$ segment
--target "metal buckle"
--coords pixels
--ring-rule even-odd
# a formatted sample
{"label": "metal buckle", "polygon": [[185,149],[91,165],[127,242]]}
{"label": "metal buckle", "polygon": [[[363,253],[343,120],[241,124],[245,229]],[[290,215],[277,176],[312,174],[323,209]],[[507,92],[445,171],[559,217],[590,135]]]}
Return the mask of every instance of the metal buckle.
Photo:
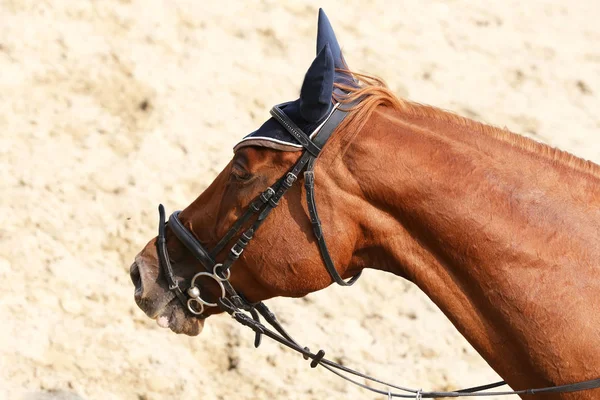
{"label": "metal buckle", "polygon": [[[234,246],[233,245],[230,251],[234,255],[236,259],[243,253],[244,249],[236,243]],[[237,245],[239,248],[239,250],[237,249],[236,248]]]}
{"label": "metal buckle", "polygon": [[260,198],[263,203],[266,203],[275,193],[274,189],[273,189],[270,187],[269,186],[260,196]]}
{"label": "metal buckle", "polygon": [[284,180],[285,186],[288,188],[290,188],[297,179],[297,176],[291,172],[288,172]]}

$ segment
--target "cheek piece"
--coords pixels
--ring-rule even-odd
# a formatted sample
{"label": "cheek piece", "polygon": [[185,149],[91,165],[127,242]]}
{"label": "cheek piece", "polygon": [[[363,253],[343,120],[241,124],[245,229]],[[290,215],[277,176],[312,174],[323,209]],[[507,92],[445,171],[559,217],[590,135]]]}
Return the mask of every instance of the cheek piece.
{"label": "cheek piece", "polygon": [[[313,369],[319,365],[344,379],[370,391],[393,398],[410,398],[465,397],[501,395],[576,392],[600,387],[600,379],[553,387],[500,392],[487,392],[487,390],[505,385],[503,381],[481,386],[448,392],[436,391],[429,392],[391,384],[374,378],[324,358],[325,353],[322,349],[315,353],[297,343],[285,330],[263,302],[249,303],[241,293],[236,291],[229,281],[232,266],[253,238],[256,232],[285,194],[297,180],[300,173],[304,171],[304,181],[309,216],[325,268],[335,283],[344,286],[350,286],[359,278],[360,272],[345,282],[337,271],[327,247],[317,210],[314,193],[314,166],[321,149],[333,132],[356,103],[350,103],[344,108],[335,105],[318,132],[311,138],[298,127],[282,110],[288,102],[273,107],[270,114],[303,146],[303,152],[296,164],[283,176],[254,199],[244,213],[232,226],[211,251],[207,250],[181,222],[178,218],[180,211],[173,212],[166,223],[164,206],[159,204],[159,223],[157,247],[161,267],[169,286],[187,311],[200,319],[206,318],[204,312],[206,307],[218,307],[243,325],[252,329],[255,334],[254,347],[260,346],[262,334],[303,355]],[[206,270],[196,274],[185,291],[179,286],[181,280],[175,277],[167,250],[165,231],[167,226]],[[213,280],[218,288],[218,299],[212,302],[203,297],[197,281],[203,278]],[[243,231],[222,262],[216,262],[215,258],[254,216],[254,221]],[[358,378],[387,386],[387,390],[374,388],[356,380]],[[271,329],[261,322],[260,315],[269,324]],[[393,393],[390,388],[398,391]]]}

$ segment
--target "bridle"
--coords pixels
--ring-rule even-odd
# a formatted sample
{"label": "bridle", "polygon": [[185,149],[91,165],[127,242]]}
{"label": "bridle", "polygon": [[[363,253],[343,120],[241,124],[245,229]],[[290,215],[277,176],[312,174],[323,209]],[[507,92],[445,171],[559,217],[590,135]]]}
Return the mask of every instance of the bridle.
{"label": "bridle", "polygon": [[[335,106],[312,139],[306,134],[281,110],[288,102],[273,107],[270,114],[287,129],[298,141],[306,149],[292,168],[278,180],[255,198],[244,213],[220,240],[211,251],[207,251],[204,247],[180,221],[178,217],[180,212],[176,211],[170,216],[168,224],[174,234],[204,267],[206,271],[197,273],[192,279],[191,286],[186,292],[189,297],[182,291],[173,273],[166,246],[164,215],[164,206],[159,206],[160,219],[157,245],[160,259],[170,290],[174,291],[181,302],[192,314],[201,317],[205,306],[247,310],[252,309],[253,305],[247,302],[242,295],[238,294],[229,281],[230,269],[252,239],[255,233],[269,215],[278,205],[280,200],[293,185],[300,173],[304,171],[305,184],[308,207],[313,228],[327,271],[336,283],[347,286],[352,285],[359,277],[360,273],[345,282],[336,270],[326,245],[316,207],[314,192],[314,171],[315,161],[323,145],[346,116],[348,112]],[[221,292],[219,303],[209,302],[202,298],[200,290],[194,283],[201,277],[212,278],[217,284]],[[216,263],[215,258],[252,218],[256,216],[254,222],[242,232],[235,244],[231,247],[226,259],[221,263]]]}
{"label": "bridle", "polygon": [[[159,259],[169,287],[188,311],[200,318],[205,318],[204,307],[218,307],[229,314],[237,321],[255,332],[255,348],[260,345],[262,334],[299,353],[311,361],[310,366],[314,368],[319,365],[344,379],[373,392],[391,397],[404,398],[470,397],[480,396],[521,395],[544,393],[565,393],[600,388],[600,378],[572,384],[533,389],[497,392],[488,392],[486,390],[506,385],[505,381],[448,392],[437,391],[427,392],[391,384],[374,378],[324,358],[325,353],[322,349],[315,353],[297,343],[285,330],[274,315],[263,302],[251,303],[229,283],[231,268],[254,237],[258,229],[298,178],[300,173],[304,171],[304,183],[309,214],[315,237],[326,269],[334,282],[344,286],[350,286],[359,278],[360,272],[346,282],[337,271],[327,247],[317,210],[314,193],[314,169],[316,160],[324,145],[335,130],[347,115],[355,103],[350,103],[342,107],[335,105],[313,138],[306,134],[281,110],[287,103],[273,106],[271,114],[305,149],[293,167],[282,177],[256,197],[212,250],[208,251],[179,220],[179,211],[172,212],[167,225],[178,239],[204,267],[205,271],[197,273],[192,279],[189,288],[184,292],[174,274],[166,246],[165,224],[165,211],[163,205],[159,205],[159,230],[157,244]],[[195,281],[204,277],[212,279],[220,290],[219,298],[214,302],[204,299]],[[254,216],[254,221],[240,234],[223,262],[217,263],[216,258],[243,228],[249,224]],[[386,386],[388,391],[371,387],[343,374],[344,373]],[[260,315],[273,329],[261,323]],[[392,388],[404,393],[391,392]]]}

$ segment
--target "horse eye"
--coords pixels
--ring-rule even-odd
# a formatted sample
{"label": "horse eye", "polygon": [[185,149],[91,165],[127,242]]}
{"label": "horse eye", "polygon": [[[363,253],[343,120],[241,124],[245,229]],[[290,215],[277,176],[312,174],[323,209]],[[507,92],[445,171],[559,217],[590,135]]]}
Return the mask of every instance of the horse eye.
{"label": "horse eye", "polygon": [[232,174],[237,181],[245,181],[249,180],[252,176],[252,174],[242,167],[236,164],[235,163],[232,169]]}

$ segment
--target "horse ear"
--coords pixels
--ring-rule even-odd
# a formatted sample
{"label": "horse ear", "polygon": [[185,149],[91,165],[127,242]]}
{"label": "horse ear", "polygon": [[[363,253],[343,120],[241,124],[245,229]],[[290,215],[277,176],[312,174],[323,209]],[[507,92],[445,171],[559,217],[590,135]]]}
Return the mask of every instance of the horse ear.
{"label": "horse ear", "polygon": [[335,70],[333,57],[329,46],[327,43],[313,61],[306,74],[300,93],[300,113],[303,118],[310,122],[315,122],[319,120],[327,114],[331,106]]}
{"label": "horse ear", "polygon": [[336,38],[334,31],[328,18],[321,7],[319,10],[318,22],[317,45],[317,54],[328,44],[333,56],[335,68],[342,69],[348,69],[345,61],[342,55],[340,46]]}

